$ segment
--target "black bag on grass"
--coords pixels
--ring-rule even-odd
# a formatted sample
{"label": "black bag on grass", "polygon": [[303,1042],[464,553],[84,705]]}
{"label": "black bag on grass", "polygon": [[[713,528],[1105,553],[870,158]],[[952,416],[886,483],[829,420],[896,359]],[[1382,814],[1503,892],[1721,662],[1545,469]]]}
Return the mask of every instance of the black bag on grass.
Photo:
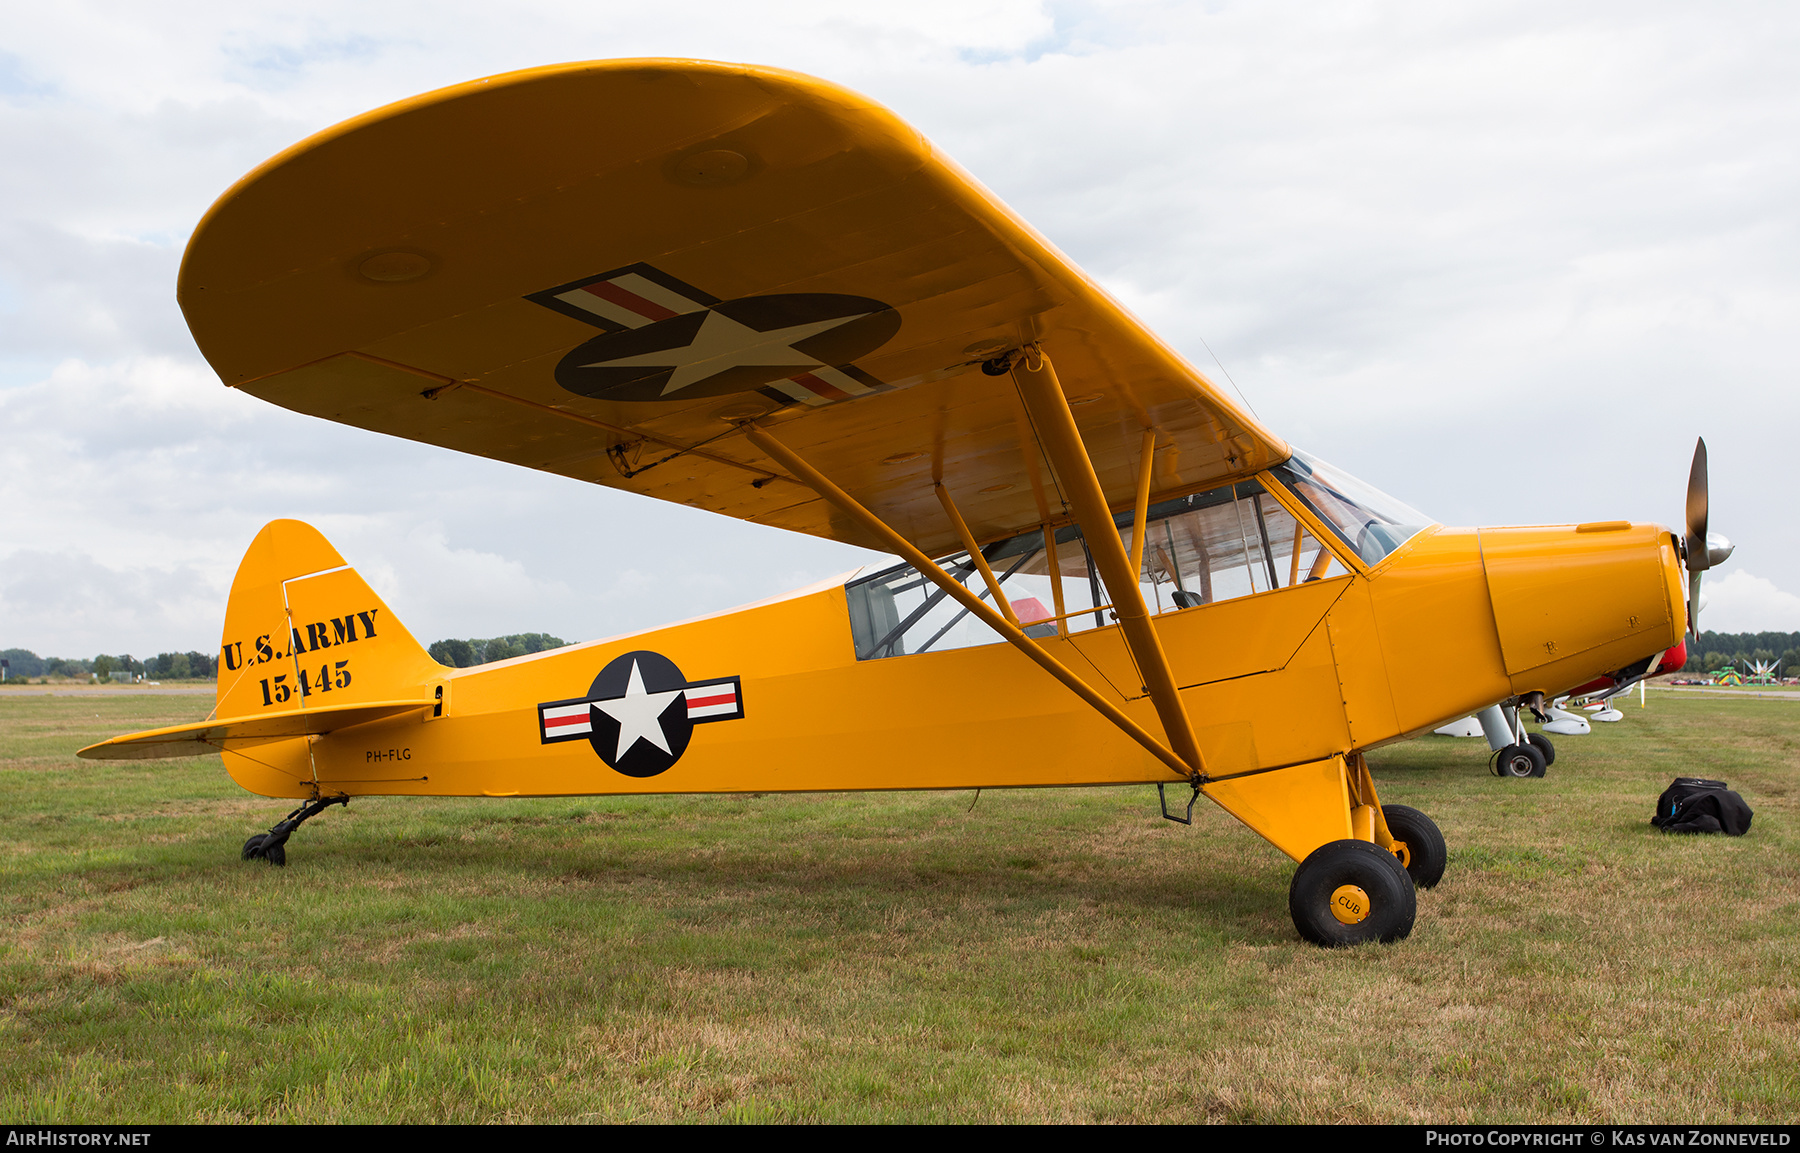
{"label": "black bag on grass", "polygon": [[1730,790],[1724,781],[1696,778],[1676,778],[1660,796],[1651,823],[1667,833],[1724,833],[1734,836],[1744,835],[1750,828],[1753,812],[1738,793]]}

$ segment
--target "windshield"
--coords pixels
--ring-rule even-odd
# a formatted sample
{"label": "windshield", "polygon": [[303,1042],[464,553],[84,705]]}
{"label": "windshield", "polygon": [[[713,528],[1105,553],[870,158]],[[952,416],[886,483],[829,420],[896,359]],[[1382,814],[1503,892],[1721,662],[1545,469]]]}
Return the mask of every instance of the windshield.
{"label": "windshield", "polygon": [[1425,527],[1435,523],[1430,517],[1315,457],[1298,451],[1285,463],[1271,470],[1316,514],[1329,525],[1368,565],[1376,564]]}

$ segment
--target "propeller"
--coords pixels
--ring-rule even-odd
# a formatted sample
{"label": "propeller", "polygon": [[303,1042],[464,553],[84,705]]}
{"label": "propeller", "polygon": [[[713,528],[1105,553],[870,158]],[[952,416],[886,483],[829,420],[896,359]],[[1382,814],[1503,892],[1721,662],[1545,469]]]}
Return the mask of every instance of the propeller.
{"label": "propeller", "polygon": [[1707,452],[1703,438],[1698,438],[1691,468],[1686,499],[1686,534],[1685,542],[1686,564],[1690,578],[1688,611],[1689,629],[1698,640],[1699,633],[1697,622],[1701,606],[1701,577],[1703,572],[1724,562],[1732,554],[1734,547],[1724,536],[1708,533],[1708,489]]}

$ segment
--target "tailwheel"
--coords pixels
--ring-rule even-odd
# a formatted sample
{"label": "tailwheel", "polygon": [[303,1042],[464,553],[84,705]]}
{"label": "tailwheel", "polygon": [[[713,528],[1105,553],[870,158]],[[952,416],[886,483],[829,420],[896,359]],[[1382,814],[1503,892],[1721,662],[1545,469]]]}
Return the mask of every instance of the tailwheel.
{"label": "tailwheel", "polygon": [[349,796],[342,794],[328,797],[316,797],[289,813],[285,819],[273,826],[268,833],[254,835],[245,842],[241,857],[246,860],[260,858],[275,866],[286,866],[285,843],[301,824],[333,805],[349,805]]}
{"label": "tailwheel", "polygon": [[1377,941],[1388,943],[1405,938],[1412,929],[1416,913],[1416,894],[1411,876],[1392,853],[1367,841],[1340,839],[1315,849],[1300,865],[1290,886],[1290,913],[1302,938],[1324,947],[1339,947]]}
{"label": "tailwheel", "polygon": [[1418,810],[1403,805],[1383,805],[1382,814],[1394,839],[1405,843],[1407,850],[1404,867],[1416,887],[1422,889],[1432,888],[1441,880],[1447,863],[1447,847],[1441,832],[1431,819]]}

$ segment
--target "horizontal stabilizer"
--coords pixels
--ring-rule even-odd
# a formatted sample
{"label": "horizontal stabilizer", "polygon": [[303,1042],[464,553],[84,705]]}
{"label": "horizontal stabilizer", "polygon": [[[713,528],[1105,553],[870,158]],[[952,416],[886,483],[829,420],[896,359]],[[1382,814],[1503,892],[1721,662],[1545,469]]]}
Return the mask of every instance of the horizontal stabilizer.
{"label": "horizontal stabilizer", "polygon": [[362,703],[336,708],[296,710],[251,717],[228,718],[151,730],[116,737],[79,750],[78,757],[96,760],[123,760],[197,756],[225,749],[238,749],[315,734],[321,735],[352,726],[381,720],[436,706],[436,699]]}

